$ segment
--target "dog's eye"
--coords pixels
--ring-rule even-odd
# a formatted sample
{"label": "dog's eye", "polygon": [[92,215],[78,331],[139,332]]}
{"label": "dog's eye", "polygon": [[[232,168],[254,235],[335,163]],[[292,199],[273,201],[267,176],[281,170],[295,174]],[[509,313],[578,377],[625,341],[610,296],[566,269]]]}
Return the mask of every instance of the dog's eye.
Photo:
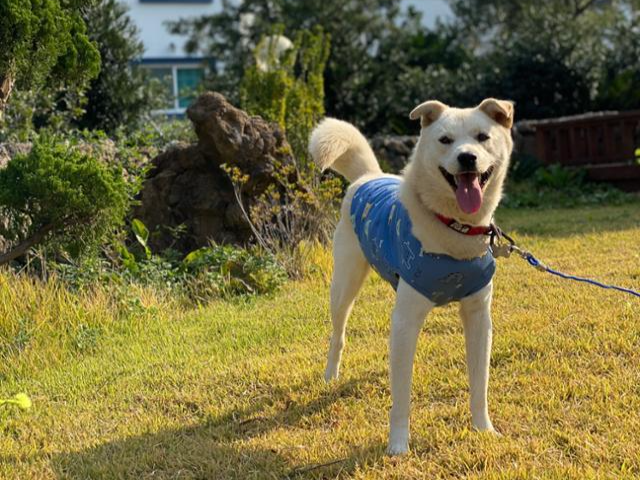
{"label": "dog's eye", "polygon": [[447,136],[443,136],[438,139],[440,143],[448,145],[449,144],[453,143],[453,139]]}
{"label": "dog's eye", "polygon": [[490,137],[486,133],[482,132],[476,136],[476,137],[479,142],[483,142],[487,141]]}

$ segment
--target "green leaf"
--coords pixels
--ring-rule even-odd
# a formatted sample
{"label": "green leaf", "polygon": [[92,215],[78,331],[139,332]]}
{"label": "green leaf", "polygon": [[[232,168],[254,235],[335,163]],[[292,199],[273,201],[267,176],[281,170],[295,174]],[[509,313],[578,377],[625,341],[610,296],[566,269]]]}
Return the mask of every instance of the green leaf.
{"label": "green leaf", "polygon": [[150,259],[152,255],[151,251],[147,244],[149,236],[149,231],[142,221],[138,219],[132,219],[132,229],[136,238],[140,245],[144,247],[146,258]]}
{"label": "green leaf", "polygon": [[147,246],[147,242],[149,237],[149,232],[147,228],[141,220],[137,219],[132,219],[132,229],[139,243],[143,246]]}
{"label": "green leaf", "polygon": [[125,246],[121,244],[117,244],[116,248],[121,257],[124,267],[131,272],[136,272],[138,269],[138,265],[134,256]]}
{"label": "green leaf", "polygon": [[201,248],[191,252],[183,259],[183,263],[186,265],[190,265],[201,260],[205,257],[207,253],[207,249],[203,248]]}

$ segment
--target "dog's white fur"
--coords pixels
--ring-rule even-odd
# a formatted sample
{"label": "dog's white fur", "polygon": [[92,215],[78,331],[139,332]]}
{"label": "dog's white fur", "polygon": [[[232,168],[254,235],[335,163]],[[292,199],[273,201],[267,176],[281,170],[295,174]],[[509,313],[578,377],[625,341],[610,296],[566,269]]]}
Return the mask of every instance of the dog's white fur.
{"label": "dog's white fur", "polygon": [[[463,109],[451,108],[437,101],[428,101],[415,108],[409,117],[421,120],[421,134],[409,163],[401,176],[400,198],[412,221],[413,232],[426,252],[447,254],[458,259],[468,259],[485,254],[488,245],[486,236],[464,236],[441,223],[433,214],[438,213],[471,225],[488,225],[499,202],[512,148],[510,130],[513,120],[513,105],[505,100],[485,99],[478,107]],[[345,340],[346,322],[357,295],[370,269],[354,231],[350,218],[351,200],[359,186],[371,179],[388,175],[383,173],[366,139],[352,124],[328,117],[312,133],[309,147],[312,157],[322,169],[331,168],[346,177],[351,183],[343,201],[340,220],[334,235],[334,268],[330,296],[333,329],[325,374],[326,381],[337,379]],[[413,364],[418,336],[426,316],[436,306],[401,279],[399,283],[392,318],[390,346],[390,371],[392,402],[388,450],[390,454],[407,453],[409,437],[409,411]],[[477,430],[495,432],[488,413],[487,396],[492,331],[490,309],[492,294],[492,282],[485,288],[460,302],[460,314],[464,330],[470,389],[472,424]],[[476,154],[478,170],[483,173],[493,165],[493,173],[485,185],[482,206],[475,214],[466,214],[459,209],[453,190],[440,171],[440,166],[453,175],[459,172],[457,157],[462,151]],[[454,141],[445,145],[438,140],[445,135]],[[477,138],[480,131],[490,138],[482,143]]]}

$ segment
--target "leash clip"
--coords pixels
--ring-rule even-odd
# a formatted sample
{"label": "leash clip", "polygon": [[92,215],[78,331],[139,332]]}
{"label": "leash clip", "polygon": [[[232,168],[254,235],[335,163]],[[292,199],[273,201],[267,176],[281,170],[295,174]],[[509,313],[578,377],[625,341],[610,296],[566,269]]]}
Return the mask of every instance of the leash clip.
{"label": "leash clip", "polygon": [[[509,258],[512,252],[517,248],[513,239],[503,232],[493,221],[490,225],[490,230],[488,234],[490,235],[490,246],[492,254],[495,258],[503,257],[504,258]],[[502,243],[503,238],[507,240],[508,243]]]}

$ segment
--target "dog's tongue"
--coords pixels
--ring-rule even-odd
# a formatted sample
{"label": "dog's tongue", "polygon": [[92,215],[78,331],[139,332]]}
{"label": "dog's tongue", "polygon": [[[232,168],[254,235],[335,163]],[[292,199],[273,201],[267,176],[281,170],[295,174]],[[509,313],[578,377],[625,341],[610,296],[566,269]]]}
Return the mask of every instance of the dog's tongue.
{"label": "dog's tongue", "polygon": [[482,191],[479,182],[479,175],[476,173],[463,173],[456,175],[457,182],[456,198],[459,206],[464,213],[471,214],[476,212],[480,209],[482,201]]}

